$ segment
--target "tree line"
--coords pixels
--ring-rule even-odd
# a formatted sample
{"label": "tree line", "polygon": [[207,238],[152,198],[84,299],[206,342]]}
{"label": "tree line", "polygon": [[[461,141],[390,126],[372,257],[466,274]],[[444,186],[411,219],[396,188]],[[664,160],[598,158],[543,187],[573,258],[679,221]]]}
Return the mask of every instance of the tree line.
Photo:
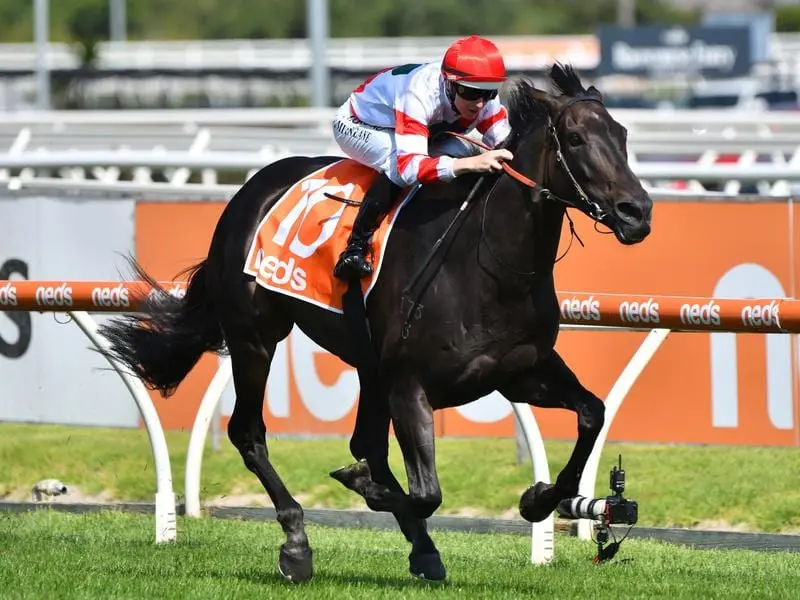
{"label": "tree line", "polygon": [[[428,0],[329,0],[329,30],[332,37],[458,36],[474,33],[489,35],[542,35],[592,33],[598,25],[613,23],[617,20],[618,0],[440,0],[432,3]],[[127,0],[128,40],[245,39],[296,38],[306,37],[306,0]],[[108,0],[50,0],[50,37],[57,41],[103,40],[108,38]],[[0,39],[4,42],[27,42],[32,40],[34,0],[0,0]],[[665,0],[636,0],[635,16],[637,23],[693,23],[699,18],[696,12],[679,10]]]}

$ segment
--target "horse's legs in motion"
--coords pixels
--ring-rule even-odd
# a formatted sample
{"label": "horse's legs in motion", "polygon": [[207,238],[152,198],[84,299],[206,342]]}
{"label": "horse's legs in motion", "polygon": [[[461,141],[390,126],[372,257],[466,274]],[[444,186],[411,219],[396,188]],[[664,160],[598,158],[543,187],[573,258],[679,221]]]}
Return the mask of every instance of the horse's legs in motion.
{"label": "horse's legs in motion", "polygon": [[[353,456],[357,459],[365,459],[367,468],[363,468],[363,462],[350,468],[358,470],[380,487],[384,487],[392,494],[405,496],[405,492],[391,470],[388,462],[389,446],[389,428],[390,418],[388,402],[381,394],[377,386],[363,385],[357,413],[356,422],[350,445]],[[428,533],[425,519],[419,518],[408,510],[408,503],[404,502],[404,508],[393,513],[403,534],[412,546],[409,558],[409,570],[415,576],[432,580],[443,580],[446,576],[446,571],[437,548]],[[360,491],[370,504],[372,489],[378,486],[364,485]]]}
{"label": "horse's legs in motion", "polygon": [[408,497],[390,469],[388,461],[390,412],[382,382],[380,356],[363,324],[367,321],[360,285],[356,282],[350,284],[343,297],[344,317],[356,348],[360,349],[357,356],[360,391],[355,425],[350,444],[350,452],[359,463],[338,469],[330,473],[332,477],[363,497],[370,508],[377,511],[388,511],[393,513],[403,534],[413,547],[409,556],[410,572],[416,576],[438,580],[445,579],[446,573],[437,549],[428,534],[425,520],[418,518],[408,510]]}
{"label": "horse's legs in motion", "polygon": [[284,577],[293,581],[305,581],[312,577],[312,552],[304,529],[303,510],[299,503],[294,499],[269,461],[265,437],[266,430],[262,415],[264,391],[270,364],[278,341],[289,334],[292,323],[259,323],[258,326],[240,327],[225,330],[231,360],[236,398],[234,410],[228,425],[228,436],[241,455],[246,467],[256,475],[269,495],[277,513],[277,519],[286,535],[286,542],[280,547],[279,570]]}
{"label": "horse's legs in motion", "polygon": [[577,412],[578,432],[576,443],[570,458],[558,476],[554,485],[538,482],[524,493],[520,501],[520,513],[527,521],[538,522],[546,518],[557,506],[560,500],[577,495],[579,483],[583,470],[604,422],[605,406],[599,398],[584,387],[559,355],[554,351],[550,355],[500,388],[500,392],[511,402],[524,403],[546,408],[565,408]]}

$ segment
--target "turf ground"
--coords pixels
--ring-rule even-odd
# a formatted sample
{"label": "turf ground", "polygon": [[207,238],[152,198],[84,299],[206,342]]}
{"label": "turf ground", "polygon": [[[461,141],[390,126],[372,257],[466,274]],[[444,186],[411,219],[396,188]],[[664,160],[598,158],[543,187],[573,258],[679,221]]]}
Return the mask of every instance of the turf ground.
{"label": "turf ground", "polygon": [[291,598],[341,600],[347,598],[402,598],[406,599],[491,598],[495,600],[527,598],[617,598],[723,599],[796,598],[800,583],[800,553],[773,553],[746,551],[696,550],[650,541],[626,540],[614,562],[592,565],[593,545],[563,536],[557,539],[555,560],[549,565],[534,566],[529,563],[530,540],[527,536],[433,532],[448,571],[448,581],[439,585],[417,581],[407,573],[407,545],[399,532],[335,529],[311,525],[307,528],[315,559],[315,577],[306,584],[287,584],[277,575],[275,566],[282,535],[277,523],[178,518],[179,539],[169,546],[153,545],[153,519],[148,516],[108,512],[78,516],[48,510],[18,515],[0,514],[0,594],[5,599],[29,598],[96,599]]}
{"label": "turf ground", "polygon": [[[596,495],[607,495],[608,472],[621,451],[627,475],[626,495],[638,501],[640,526],[718,528],[787,533],[800,531],[800,449],[704,446],[634,445],[608,443],[602,457]],[[31,486],[41,478],[61,478],[71,490],[66,499],[153,501],[155,478],[146,431],[0,423],[0,498],[29,500]],[[437,465],[444,496],[438,515],[456,514],[517,518],[519,496],[532,481],[530,464],[516,464],[513,439],[451,439],[437,439]],[[332,469],[350,462],[346,439],[303,441],[279,439],[269,441],[271,458],[287,484],[306,508],[365,508],[362,500],[326,475]],[[219,453],[206,448],[202,474],[202,501],[239,505],[264,503],[268,500],[255,477],[245,469],[238,454],[224,436]],[[168,432],[174,487],[181,501],[188,432]],[[565,463],[574,443],[549,440],[546,445],[552,478]],[[401,482],[405,482],[404,469],[396,442],[392,440],[391,464]]]}

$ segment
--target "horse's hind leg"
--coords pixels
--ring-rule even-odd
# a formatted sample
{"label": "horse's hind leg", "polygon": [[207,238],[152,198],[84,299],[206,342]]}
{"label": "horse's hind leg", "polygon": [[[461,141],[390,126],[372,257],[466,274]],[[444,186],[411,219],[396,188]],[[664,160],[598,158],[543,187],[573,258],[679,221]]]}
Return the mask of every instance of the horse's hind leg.
{"label": "horse's hind leg", "polygon": [[242,327],[225,329],[227,344],[230,352],[236,398],[234,410],[228,425],[228,436],[241,455],[246,467],[256,475],[269,495],[277,513],[277,518],[286,536],[286,542],[280,547],[279,569],[282,576],[293,581],[305,581],[312,577],[312,553],[304,528],[304,517],[302,507],[293,497],[270,462],[265,438],[266,430],[262,414],[264,392],[270,365],[277,343],[289,333],[292,322],[271,317],[265,322]]}
{"label": "horse's hind leg", "polygon": [[605,406],[599,398],[584,387],[558,354],[554,351],[548,357],[512,379],[499,390],[510,402],[523,403],[546,408],[563,408],[577,412],[578,435],[575,446],[569,460],[558,476],[554,485],[538,482],[524,493],[520,501],[520,516],[531,522],[541,522],[554,510],[562,499],[577,496],[580,479],[586,463],[604,423]]}

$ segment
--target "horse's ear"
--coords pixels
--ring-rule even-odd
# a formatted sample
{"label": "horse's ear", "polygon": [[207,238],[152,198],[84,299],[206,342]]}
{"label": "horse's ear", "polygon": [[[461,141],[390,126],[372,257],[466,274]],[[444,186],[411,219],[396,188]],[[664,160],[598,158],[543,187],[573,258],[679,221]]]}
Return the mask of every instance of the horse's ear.
{"label": "horse's ear", "polygon": [[592,85],[587,89],[587,93],[596,97],[600,100],[602,101],[603,100],[603,96],[601,92],[593,85]]}

